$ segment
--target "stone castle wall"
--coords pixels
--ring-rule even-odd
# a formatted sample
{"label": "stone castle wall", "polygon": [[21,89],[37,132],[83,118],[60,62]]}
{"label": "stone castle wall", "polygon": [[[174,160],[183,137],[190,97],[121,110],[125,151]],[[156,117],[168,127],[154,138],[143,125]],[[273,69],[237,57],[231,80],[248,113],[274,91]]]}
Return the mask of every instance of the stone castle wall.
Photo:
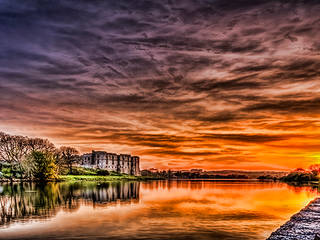
{"label": "stone castle wall", "polygon": [[104,169],[110,171],[132,175],[136,175],[136,176],[140,175],[140,160],[138,156],[133,156],[125,154],[120,154],[118,155],[114,153],[110,153],[103,151],[92,151],[92,153],[86,153],[81,156],[81,161],[80,165],[83,167],[90,168]]}

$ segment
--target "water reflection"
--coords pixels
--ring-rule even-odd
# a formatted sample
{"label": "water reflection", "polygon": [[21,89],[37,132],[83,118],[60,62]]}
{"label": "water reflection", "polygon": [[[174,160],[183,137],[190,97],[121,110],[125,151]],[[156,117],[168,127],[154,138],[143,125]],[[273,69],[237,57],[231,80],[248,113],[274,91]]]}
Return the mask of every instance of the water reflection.
{"label": "water reflection", "polygon": [[111,183],[103,183],[99,184],[93,183],[51,183],[44,185],[38,185],[31,183],[11,184],[3,184],[0,189],[0,210],[1,218],[0,225],[7,225],[14,221],[24,221],[32,219],[45,219],[54,216],[58,210],[62,210],[70,212],[78,210],[81,204],[102,205],[113,203],[120,203],[122,204],[136,202],[139,200],[139,194],[140,182],[113,182]]}
{"label": "water reflection", "polygon": [[180,240],[189,239],[248,240],[265,239],[277,228],[285,222],[295,213],[318,195],[317,188],[290,186],[283,183],[216,181],[187,181],[180,181],[121,182],[103,184],[85,183],[75,183],[71,184],[63,183],[38,186],[30,184],[16,185],[0,185],[1,214],[0,239],[55,239],[115,239],[119,240],[146,239],[155,239],[159,240],[170,239]]}

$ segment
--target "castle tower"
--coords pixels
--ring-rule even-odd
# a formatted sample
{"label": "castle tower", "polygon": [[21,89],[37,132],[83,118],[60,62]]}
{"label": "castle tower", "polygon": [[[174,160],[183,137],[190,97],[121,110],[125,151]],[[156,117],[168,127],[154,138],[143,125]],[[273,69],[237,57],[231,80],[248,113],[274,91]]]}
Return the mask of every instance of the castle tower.
{"label": "castle tower", "polygon": [[138,156],[133,156],[134,160],[133,163],[134,161],[133,174],[134,175],[139,176],[140,174],[140,160]]}

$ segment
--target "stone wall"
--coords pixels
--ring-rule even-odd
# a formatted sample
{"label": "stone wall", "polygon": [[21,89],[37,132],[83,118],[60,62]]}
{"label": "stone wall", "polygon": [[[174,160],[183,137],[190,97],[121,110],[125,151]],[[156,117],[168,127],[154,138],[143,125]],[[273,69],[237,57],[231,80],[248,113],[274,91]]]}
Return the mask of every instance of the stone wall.
{"label": "stone wall", "polygon": [[319,230],[320,222],[320,198],[316,198],[316,199],[312,201],[303,209],[298,213],[292,216],[290,220],[274,232],[271,235],[267,240],[320,240],[320,228]]}
{"label": "stone wall", "polygon": [[136,176],[140,175],[140,160],[138,156],[133,156],[126,154],[120,154],[118,155],[114,153],[110,153],[103,151],[92,151],[92,153],[86,153],[81,156],[81,161],[80,166],[87,168],[91,168],[104,169],[110,171],[132,175],[136,175]]}

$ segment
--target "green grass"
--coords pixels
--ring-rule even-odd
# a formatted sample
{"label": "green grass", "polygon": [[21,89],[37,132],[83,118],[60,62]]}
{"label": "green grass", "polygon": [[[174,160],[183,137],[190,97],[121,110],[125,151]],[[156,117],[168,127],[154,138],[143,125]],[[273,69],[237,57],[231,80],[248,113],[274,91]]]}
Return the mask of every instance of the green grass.
{"label": "green grass", "polygon": [[105,170],[79,167],[73,167],[72,170],[72,174],[68,174],[69,170],[69,169],[65,168],[60,171],[59,180],[60,181],[66,181],[70,182],[81,181],[92,181],[99,182],[118,181],[129,180],[127,181],[137,180],[141,181],[148,180],[159,180],[164,178],[153,177],[147,176],[134,176],[126,174],[119,173],[111,171],[110,172]]}
{"label": "green grass", "polygon": [[123,174],[119,175],[110,175],[106,176],[92,175],[60,175],[59,177],[59,181],[73,182],[82,181],[102,182],[119,181],[132,181],[136,180],[140,181],[153,180],[163,180],[163,178],[157,178],[146,176],[135,176]]}
{"label": "green grass", "polygon": [[[73,174],[71,175],[97,175],[97,170],[95,169],[88,168],[76,167],[72,167],[72,172]],[[69,167],[68,169],[66,166],[62,166],[64,167],[61,167],[60,171],[59,171],[61,175],[68,175],[69,171]]]}
{"label": "green grass", "polygon": [[[64,167],[60,169],[60,174],[57,180],[59,181],[68,182],[86,181],[89,182],[99,182],[122,181],[132,181],[136,180],[140,181],[149,180],[159,180],[163,178],[158,178],[147,176],[135,176],[109,171],[111,172],[109,172],[105,170],[93,169],[78,167],[73,167],[72,170],[72,174],[68,174],[69,170],[67,167]],[[2,177],[0,177],[0,180],[7,180],[9,176],[8,174],[11,174],[10,169],[8,169],[2,168]]]}
{"label": "green grass", "polygon": [[130,180],[138,180],[141,178],[139,177],[127,175],[113,176],[111,175],[107,176],[89,175],[60,175],[59,178],[59,180],[64,181],[91,181],[102,182],[111,181]]}

